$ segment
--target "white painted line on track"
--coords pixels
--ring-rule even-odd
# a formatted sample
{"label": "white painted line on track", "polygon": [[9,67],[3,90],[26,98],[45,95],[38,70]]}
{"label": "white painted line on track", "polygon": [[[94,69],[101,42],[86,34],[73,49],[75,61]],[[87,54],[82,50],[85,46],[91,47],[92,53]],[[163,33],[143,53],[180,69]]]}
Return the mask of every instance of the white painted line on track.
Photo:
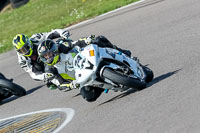
{"label": "white painted line on track", "polygon": [[131,6],[136,5],[145,1],[147,0],[141,0],[136,2],[135,2],[131,4],[121,7],[116,9],[103,14],[91,19],[87,20],[84,21],[79,23],[66,28],[64,29],[66,30],[70,30],[68,29],[74,28],[81,25],[89,22],[97,18],[102,17],[107,15],[121,10],[127,8]]}
{"label": "white painted line on track", "polygon": [[69,123],[72,119],[75,113],[75,111],[73,109],[69,108],[65,108],[60,110],[63,111],[67,114],[67,117],[65,121],[64,120],[64,124],[63,122],[62,125],[57,128],[53,133],[57,133],[58,132]]}
{"label": "white painted line on track", "polygon": [[75,111],[73,109],[69,108],[55,108],[53,109],[49,109],[38,111],[28,113],[15,116],[10,117],[8,118],[0,119],[0,122],[16,118],[21,117],[22,117],[35,114],[39,113],[50,112],[57,112],[55,111],[60,112],[64,112],[66,115],[66,119],[64,121],[53,133],[57,133],[71,121],[75,113]]}

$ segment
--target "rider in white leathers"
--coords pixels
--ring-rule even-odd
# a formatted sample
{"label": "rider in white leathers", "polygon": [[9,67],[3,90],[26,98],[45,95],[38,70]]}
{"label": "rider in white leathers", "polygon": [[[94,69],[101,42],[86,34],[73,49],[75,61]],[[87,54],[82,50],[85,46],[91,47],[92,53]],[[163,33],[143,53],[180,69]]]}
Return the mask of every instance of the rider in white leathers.
{"label": "rider in white leathers", "polygon": [[[30,38],[27,36],[23,34],[17,34],[13,39],[13,44],[17,53],[18,58],[18,62],[23,69],[30,75],[32,79],[41,81],[45,80],[45,76],[44,72],[45,70],[45,66],[43,62],[38,58],[38,54],[37,49],[39,44],[44,40],[49,39],[53,39],[57,38],[64,37],[68,36],[69,32],[67,30],[59,29],[55,29],[50,32],[40,33],[33,34]],[[65,46],[61,45],[60,46],[61,52],[64,51],[65,51]]]}

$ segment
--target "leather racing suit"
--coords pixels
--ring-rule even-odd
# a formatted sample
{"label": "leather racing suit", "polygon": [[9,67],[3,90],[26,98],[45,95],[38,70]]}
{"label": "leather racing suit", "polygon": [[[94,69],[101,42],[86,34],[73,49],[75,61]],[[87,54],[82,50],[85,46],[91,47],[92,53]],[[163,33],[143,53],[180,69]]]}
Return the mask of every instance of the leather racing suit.
{"label": "leather racing suit", "polygon": [[[38,57],[38,53],[37,50],[38,46],[43,40],[48,39],[53,39],[58,38],[66,35],[64,34],[67,32],[69,32],[62,29],[55,29],[50,32],[40,33],[33,34],[30,38],[30,40],[33,46],[33,54],[29,57],[28,57],[21,55],[17,52],[18,60],[19,65],[30,75],[32,79],[41,81],[45,80],[45,76],[44,74],[45,70],[45,66],[43,62],[42,63]],[[60,52],[62,52],[66,51],[65,47],[64,45],[60,45]]]}
{"label": "leather racing suit", "polygon": [[[109,40],[103,36],[99,36],[95,38],[95,36],[90,36],[86,38],[82,38],[76,41],[68,43],[68,50],[64,53],[60,53],[59,60],[55,65],[46,67],[45,73],[47,74],[54,75],[47,78],[58,87],[58,89],[62,90],[63,91],[68,91],[74,88],[76,88],[74,81],[75,81],[75,73],[73,69],[73,59],[76,54],[77,53],[73,53],[72,49],[76,46],[78,46],[81,48],[82,48],[90,44],[91,43],[96,44],[100,47],[107,47],[116,49],[126,54],[128,55],[126,56],[131,56],[131,52],[129,50],[125,50],[121,49],[116,46],[112,44],[111,44]],[[80,88],[81,95],[82,95],[84,99],[85,99],[89,102],[95,101],[101,94],[103,91],[104,90],[100,88],[90,87],[82,87],[84,88]],[[59,42],[60,41],[56,42],[59,43]]]}

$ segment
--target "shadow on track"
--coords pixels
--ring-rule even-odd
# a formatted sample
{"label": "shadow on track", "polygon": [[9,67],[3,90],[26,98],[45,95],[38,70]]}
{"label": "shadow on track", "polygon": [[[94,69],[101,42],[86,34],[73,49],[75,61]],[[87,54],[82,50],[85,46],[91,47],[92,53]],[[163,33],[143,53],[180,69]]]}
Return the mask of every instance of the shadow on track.
{"label": "shadow on track", "polygon": [[154,78],[148,85],[147,83],[147,87],[145,88],[147,88],[153,85],[154,84],[155,84],[173,75],[177,73],[181,70],[183,69],[178,69],[178,70],[171,72],[165,73],[167,74],[159,75],[161,76]]}
{"label": "shadow on track", "polygon": [[[144,89],[146,89],[159,82],[167,78],[168,78],[173,75],[177,73],[181,70],[183,69],[178,69],[178,70],[170,72],[167,73],[159,76],[155,78],[149,83],[148,83],[146,88]],[[136,88],[132,88],[127,91],[123,93],[112,98],[111,99],[104,102],[98,105],[99,106],[101,106],[102,105],[110,102],[124,97],[133,93],[134,93],[138,91]]]}
{"label": "shadow on track", "polygon": [[[19,98],[21,98],[21,97],[15,96],[14,95],[10,97],[2,100],[2,102],[0,102],[0,105],[2,105],[10,102],[15,100]],[[40,86],[33,88],[27,91],[26,90],[26,94],[27,95],[23,96],[22,97],[26,97],[25,96],[30,94],[39,89],[43,87],[45,85],[40,85]]]}
{"label": "shadow on track", "polygon": [[79,93],[74,96],[73,97],[73,98],[76,97],[80,96],[82,94],[80,93]]}
{"label": "shadow on track", "polygon": [[33,88],[27,91],[26,90],[27,94],[25,95],[28,95],[41,88],[46,85],[40,85],[40,86]]}

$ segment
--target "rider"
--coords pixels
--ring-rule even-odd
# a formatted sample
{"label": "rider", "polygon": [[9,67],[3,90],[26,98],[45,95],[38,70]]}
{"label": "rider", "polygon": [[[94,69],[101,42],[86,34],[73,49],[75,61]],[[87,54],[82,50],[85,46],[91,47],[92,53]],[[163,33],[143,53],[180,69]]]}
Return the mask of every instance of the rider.
{"label": "rider", "polygon": [[[55,29],[50,32],[40,33],[33,34],[30,38],[27,35],[23,34],[17,34],[13,39],[13,44],[17,53],[18,58],[18,62],[23,69],[27,72],[29,73],[29,74],[34,80],[45,81],[45,77],[44,73],[45,69],[45,64],[41,61],[39,60],[38,55],[37,49],[39,44],[44,40],[49,39],[53,39],[61,37],[65,37],[68,36],[69,32],[67,30],[59,29]],[[60,45],[60,49],[59,47],[60,52],[66,51],[66,47],[64,45]],[[47,86],[50,87],[51,83],[47,82]]]}
{"label": "rider", "polygon": [[[95,36],[93,35],[86,38],[79,39],[78,41],[70,42],[69,49],[67,54],[61,53],[59,52],[58,48],[59,44],[51,40],[46,40],[41,43],[38,47],[38,53],[42,61],[49,66],[46,70],[45,72],[49,75],[49,80],[57,85],[59,89],[63,91],[67,91],[77,87],[75,82],[76,82],[72,64],[75,54],[72,49],[76,46],[78,46],[82,48],[91,43],[96,44],[100,47],[108,47],[117,49],[122,52],[128,55],[129,56],[131,56],[131,52],[127,50],[123,50],[111,44],[108,40],[108,39],[103,36],[99,36],[95,38]],[[90,102],[95,101],[101,94],[104,90],[100,88],[96,89],[94,88],[96,87],[82,87],[80,91],[83,98]]]}

